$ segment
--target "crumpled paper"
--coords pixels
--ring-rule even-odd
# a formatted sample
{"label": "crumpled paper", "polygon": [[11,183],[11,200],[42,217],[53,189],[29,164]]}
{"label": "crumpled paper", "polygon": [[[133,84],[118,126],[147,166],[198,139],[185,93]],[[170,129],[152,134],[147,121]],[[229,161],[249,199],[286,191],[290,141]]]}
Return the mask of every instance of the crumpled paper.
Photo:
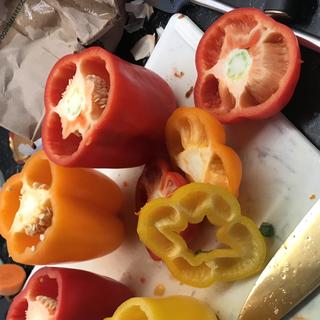
{"label": "crumpled paper", "polygon": [[152,6],[151,6],[143,0],[134,0],[125,4],[125,9],[128,13],[132,13],[133,14],[135,18],[139,18],[142,19],[146,18],[149,20],[154,11]]}
{"label": "crumpled paper", "polygon": [[56,61],[66,54],[75,52],[99,38],[103,45],[109,50],[113,50],[120,40],[123,30],[124,20],[124,0],[0,0],[0,125],[13,132],[32,141],[39,137],[40,122],[43,116],[43,94],[47,76]]}
{"label": "crumpled paper", "polygon": [[129,33],[131,33],[135,32],[139,30],[143,27],[145,20],[145,19],[149,20],[154,11],[152,6],[151,6],[143,0],[132,0],[134,1],[127,2],[125,5],[125,11],[127,12],[128,16],[128,20],[125,26],[124,25],[125,30]]}
{"label": "crumpled paper", "polygon": [[155,34],[151,35],[147,34],[137,41],[131,50],[130,50],[135,60],[138,61],[142,59],[150,56],[155,46]]}

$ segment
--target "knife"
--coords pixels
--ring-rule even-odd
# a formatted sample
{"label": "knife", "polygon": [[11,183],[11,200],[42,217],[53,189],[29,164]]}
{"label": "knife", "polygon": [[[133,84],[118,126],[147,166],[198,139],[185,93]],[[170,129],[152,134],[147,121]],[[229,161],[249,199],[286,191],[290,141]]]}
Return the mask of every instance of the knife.
{"label": "knife", "polygon": [[263,271],[246,300],[237,320],[277,320],[282,318],[300,302],[320,285],[320,200],[318,200],[279,249]]}
{"label": "knife", "polygon": [[[180,9],[189,2],[212,9],[218,12],[223,13],[228,12],[236,8],[222,2],[214,0],[148,0],[148,3],[165,12],[174,13],[179,12]],[[287,4],[293,2],[297,3],[297,0],[269,0],[266,5],[265,12],[276,19],[279,18],[290,18],[293,10],[294,6]],[[310,34],[300,31],[292,29],[298,40],[301,45],[320,53],[320,39]]]}

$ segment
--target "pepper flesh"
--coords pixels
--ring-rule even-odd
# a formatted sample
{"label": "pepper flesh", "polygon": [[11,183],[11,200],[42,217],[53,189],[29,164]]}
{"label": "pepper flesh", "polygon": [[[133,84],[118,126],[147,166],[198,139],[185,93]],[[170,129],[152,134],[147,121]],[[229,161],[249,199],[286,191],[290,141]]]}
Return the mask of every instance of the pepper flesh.
{"label": "pepper flesh", "polygon": [[111,316],[119,305],[133,296],[131,290],[124,285],[110,278],[104,277],[87,271],[58,267],[43,267],[31,276],[25,288],[14,298],[7,315],[7,320],[60,320],[81,319],[92,320],[101,319],[106,316]]}
{"label": "pepper flesh", "polygon": [[119,188],[111,179],[92,169],[72,168],[67,168],[56,165],[49,161],[44,152],[39,150],[26,163],[21,172],[8,179],[0,192],[0,233],[7,241],[9,254],[15,261],[26,264],[44,264],[68,261],[80,261],[97,257],[104,255],[116,249],[122,242],[124,233],[122,223],[117,216],[119,210],[122,204],[122,194]]}
{"label": "pepper flesh", "polygon": [[238,194],[242,173],[242,169],[241,160],[234,150],[225,145],[226,141],[225,131],[220,122],[207,112],[198,108],[185,108],[177,108],[174,113],[169,118],[166,125],[166,142],[169,154],[172,160],[186,175],[190,181],[209,183],[222,186],[226,188],[236,195]]}
{"label": "pepper flesh", "polygon": [[128,63],[99,47],[92,47],[75,54],[67,55],[58,61],[51,71],[48,77],[45,90],[45,116],[42,127],[42,136],[43,146],[50,160],[59,165],[74,167],[89,167],[120,168],[138,166],[149,160],[156,146],[163,144],[164,140],[164,129],[166,121],[176,107],[175,97],[168,84],[159,76],[146,68]]}
{"label": "pepper flesh", "polygon": [[[182,282],[195,287],[207,287],[217,281],[232,281],[242,279],[255,274],[263,268],[266,256],[266,247],[264,239],[253,221],[241,214],[240,206],[236,198],[229,192],[223,188],[209,184],[199,183],[191,183],[179,188],[170,198],[153,200],[145,205],[140,211],[137,230],[141,241],[153,252],[162,259],[174,277]],[[217,227],[216,240],[224,247],[218,247],[206,252],[195,252],[190,249],[179,233],[190,223],[195,224],[202,222],[206,218],[213,225]]]}
{"label": "pepper flesh", "polygon": [[143,298],[139,297],[130,299],[123,303],[116,311],[112,317],[106,318],[103,320],[182,320],[218,320],[215,314],[207,304],[199,301],[192,297],[182,296],[170,296],[163,298]]}

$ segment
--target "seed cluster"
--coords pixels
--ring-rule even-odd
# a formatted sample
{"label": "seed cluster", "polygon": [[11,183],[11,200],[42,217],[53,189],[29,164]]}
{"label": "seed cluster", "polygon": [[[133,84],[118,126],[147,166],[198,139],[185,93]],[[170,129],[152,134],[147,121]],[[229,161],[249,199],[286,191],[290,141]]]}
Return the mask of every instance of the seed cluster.
{"label": "seed cluster", "polygon": [[93,82],[94,86],[94,90],[92,95],[92,99],[94,103],[99,104],[100,108],[104,108],[106,106],[108,97],[108,90],[106,81],[102,78],[98,76],[94,75],[87,75],[86,77],[86,81],[91,82]]}
{"label": "seed cluster", "polygon": [[38,216],[34,217],[33,221],[24,227],[24,230],[27,236],[33,236],[37,234],[43,234],[50,225],[51,225],[53,213],[51,208],[46,208],[45,211],[41,212]]}
{"label": "seed cluster", "polygon": [[57,305],[57,301],[54,299],[53,298],[42,295],[40,295],[36,297],[36,301],[42,302],[40,303],[45,306],[50,313],[54,313],[54,312],[56,309]]}
{"label": "seed cluster", "polygon": [[[32,221],[26,225],[24,227],[25,234],[29,236],[33,236],[37,234],[43,234],[46,230],[51,224],[52,222],[53,212],[51,208],[50,207],[50,203],[48,203],[48,204],[38,215],[34,217]],[[32,188],[37,189],[48,189],[48,186],[45,184],[41,184],[37,182],[32,183]]]}

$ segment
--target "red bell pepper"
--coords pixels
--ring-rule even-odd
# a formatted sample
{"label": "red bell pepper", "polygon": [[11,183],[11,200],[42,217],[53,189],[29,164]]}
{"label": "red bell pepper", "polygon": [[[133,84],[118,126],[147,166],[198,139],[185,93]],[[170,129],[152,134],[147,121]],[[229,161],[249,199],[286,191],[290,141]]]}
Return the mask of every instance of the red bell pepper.
{"label": "red bell pepper", "polygon": [[120,304],[133,296],[132,292],[124,285],[114,280],[87,271],[74,269],[50,267],[44,267],[36,272],[30,279],[25,288],[14,298],[7,315],[7,320],[31,320],[35,319],[48,320],[68,320],[79,319],[93,320],[102,319],[107,316],[111,316]]}
{"label": "red bell pepper", "polygon": [[[159,158],[150,161],[146,165],[137,183],[136,192],[136,210],[140,211],[143,206],[148,202],[154,199],[170,197],[175,190],[189,182],[179,173],[172,171],[168,162],[168,161],[163,158]],[[181,232],[181,236],[189,245],[199,232],[199,224],[189,224],[185,230]],[[156,261],[160,261],[160,258],[147,249],[152,259]]]}
{"label": "red bell pepper", "polygon": [[151,157],[153,148],[164,141],[164,129],[166,121],[176,107],[174,94],[166,82],[153,72],[140,66],[128,63],[99,47],[91,47],[77,54],[68,55],[59,60],[52,69],[48,77],[45,90],[45,116],[42,128],[42,138],[44,148],[50,160],[60,165],[66,166],[89,167],[107,167],[112,168],[131,167],[143,164]]}
{"label": "red bell pepper", "polygon": [[170,166],[167,160],[163,158],[156,158],[158,159],[153,159],[146,164],[142,173],[137,183],[136,192],[136,208],[138,212],[147,202],[157,198],[166,197],[170,196],[177,188],[188,183],[188,181],[180,174],[176,172],[170,170]]}
{"label": "red bell pepper", "polygon": [[224,15],[212,24],[205,33],[198,46],[196,53],[196,65],[198,76],[195,86],[194,95],[196,106],[204,109],[212,113],[222,122],[227,123],[236,122],[243,118],[254,119],[261,119],[270,117],[280,111],[289,101],[292,96],[300,74],[300,66],[301,62],[298,42],[292,30],[286,26],[277,22],[258,9],[250,8],[240,8],[232,11]]}

